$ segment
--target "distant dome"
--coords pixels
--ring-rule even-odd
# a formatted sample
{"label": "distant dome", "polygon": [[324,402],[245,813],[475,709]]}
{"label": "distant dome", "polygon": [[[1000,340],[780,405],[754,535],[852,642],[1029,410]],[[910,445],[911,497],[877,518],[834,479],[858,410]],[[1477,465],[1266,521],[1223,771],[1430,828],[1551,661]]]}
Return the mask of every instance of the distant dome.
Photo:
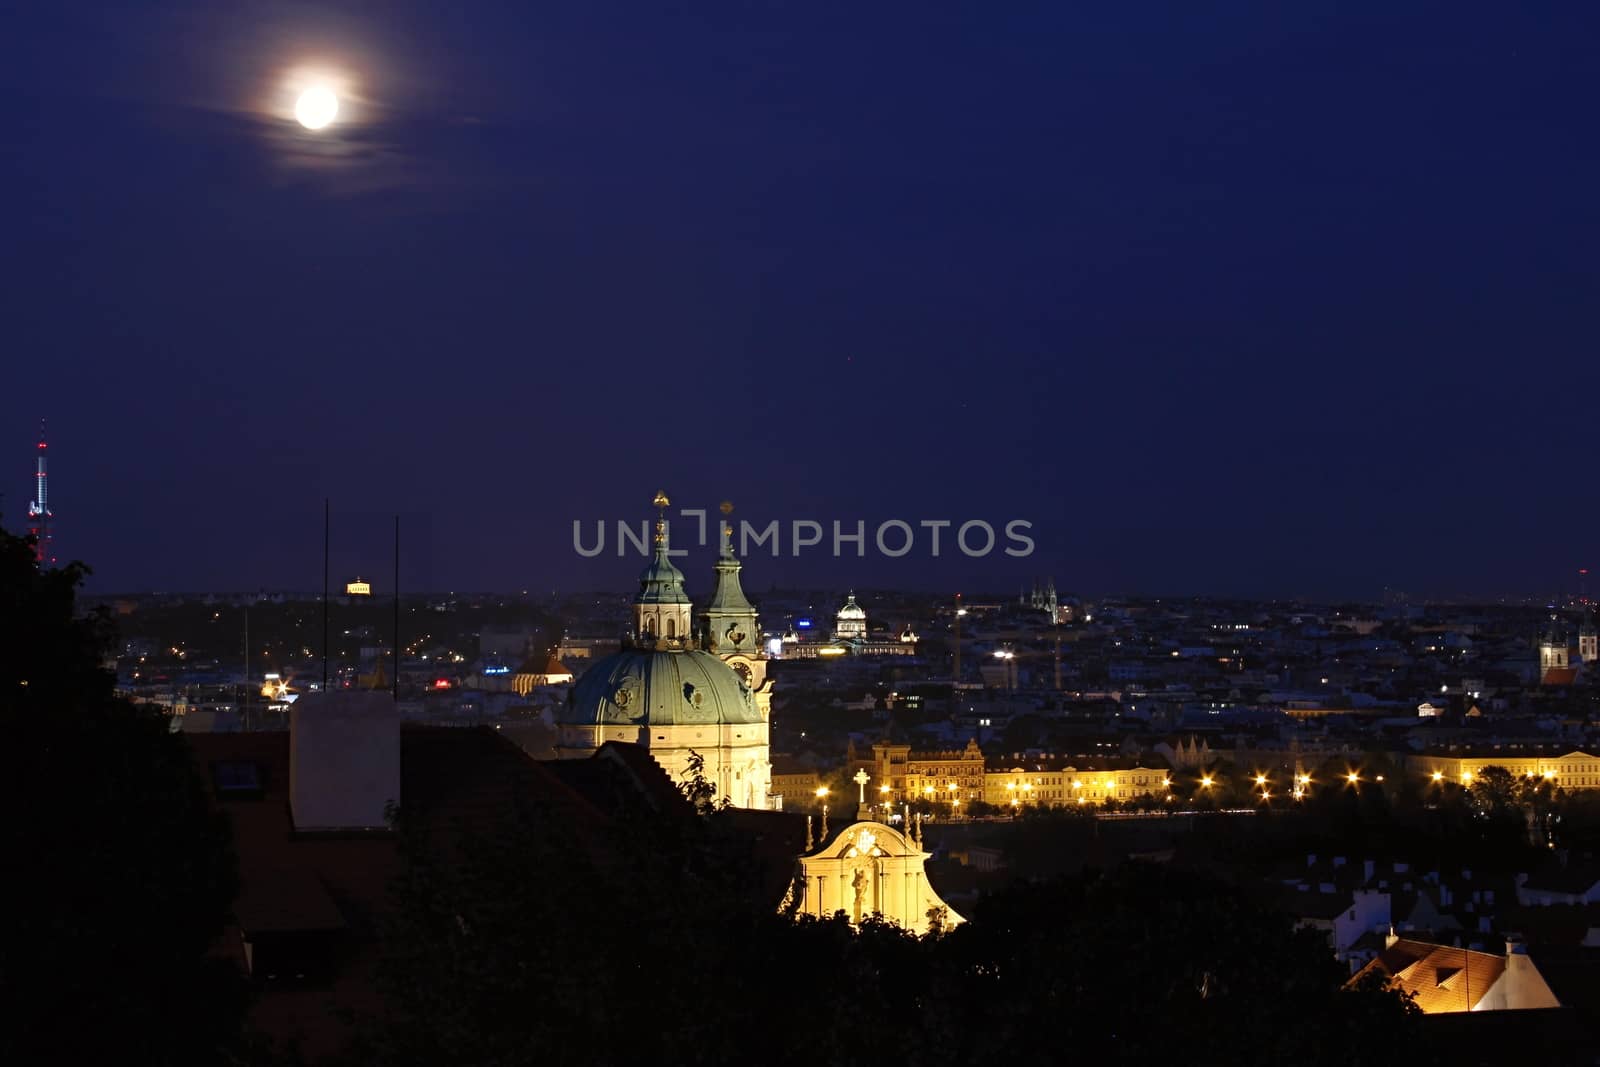
{"label": "distant dome", "polygon": [[599,661],[585,671],[572,691],[568,703],[555,713],[559,725],[638,725],[763,724],[753,693],[727,664],[714,654],[697,650],[665,651],[630,647]]}
{"label": "distant dome", "polygon": [[857,604],[854,596],[852,593],[848,598],[846,603],[838,612],[836,617],[840,620],[865,620],[866,616],[865,610]]}

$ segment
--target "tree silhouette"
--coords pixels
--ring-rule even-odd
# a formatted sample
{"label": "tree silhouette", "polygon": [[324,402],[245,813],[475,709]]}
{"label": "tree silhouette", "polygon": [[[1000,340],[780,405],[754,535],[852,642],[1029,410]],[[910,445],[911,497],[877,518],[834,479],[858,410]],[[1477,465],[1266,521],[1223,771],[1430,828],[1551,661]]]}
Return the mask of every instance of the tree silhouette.
{"label": "tree silhouette", "polygon": [[215,810],[181,736],[170,733],[164,715],[117,698],[107,662],[114,630],[104,613],[79,614],[75,594],[88,569],[79,563],[43,570],[35,563],[31,541],[0,532],[0,724],[9,758],[0,780],[0,800],[8,814],[3,831],[8,932],[0,945],[0,999],[14,1023],[0,1028],[0,1062],[208,1063],[228,1056],[243,1012],[242,988],[230,963],[208,959],[208,950],[226,921],[236,881],[225,825]]}

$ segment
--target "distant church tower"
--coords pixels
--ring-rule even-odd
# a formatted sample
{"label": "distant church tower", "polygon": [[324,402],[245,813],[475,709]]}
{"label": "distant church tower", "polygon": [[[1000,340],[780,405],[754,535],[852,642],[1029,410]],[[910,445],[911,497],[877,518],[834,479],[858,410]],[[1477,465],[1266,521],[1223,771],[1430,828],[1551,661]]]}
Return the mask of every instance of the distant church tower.
{"label": "distant church tower", "polygon": [[[742,591],[741,562],[734,554],[732,543],[733,526],[724,520],[721,530],[721,547],[716,565],[712,597],[700,615],[701,644],[704,650],[720,657],[752,691],[764,721],[770,718],[772,684],[767,677],[768,658],[762,643],[757,613]],[[725,512],[732,509],[725,505]]]}
{"label": "distant church tower", "polygon": [[1570,649],[1565,629],[1557,615],[1552,614],[1550,624],[1541,640],[1540,649],[1540,671],[1544,672],[1553,669],[1563,669],[1568,667]]}
{"label": "distant church tower", "polygon": [[1600,658],[1600,633],[1598,633],[1592,616],[1587,616],[1581,625],[1579,631],[1578,645],[1580,657],[1583,663],[1590,664]]}

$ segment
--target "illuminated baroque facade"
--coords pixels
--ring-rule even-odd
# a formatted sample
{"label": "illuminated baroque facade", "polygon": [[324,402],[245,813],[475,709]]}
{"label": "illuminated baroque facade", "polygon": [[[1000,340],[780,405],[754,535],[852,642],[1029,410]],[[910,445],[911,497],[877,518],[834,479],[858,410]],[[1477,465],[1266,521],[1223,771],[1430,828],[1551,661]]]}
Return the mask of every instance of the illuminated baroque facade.
{"label": "illuminated baroque facade", "polygon": [[923,932],[931,926],[930,913],[937,915],[946,929],[965,920],[950,908],[929,885],[925,871],[926,854],[915,829],[912,837],[881,822],[861,821],[849,826],[814,850],[800,857],[790,902],[798,913],[824,918],[842,911],[854,925],[874,914],[912,931]]}
{"label": "illuminated baroque facade", "polygon": [[[769,730],[770,690],[763,658],[751,647],[758,644],[755,614],[739,588],[739,567],[726,536],[717,568],[717,588],[697,630],[681,572],[671,563],[665,519],[657,518],[653,559],[641,574],[630,631],[620,650],[589,667],[569,692],[567,704],[556,712],[558,758],[586,758],[607,741],[633,742],[646,748],[677,784],[687,780],[694,754],[703,759],[702,775],[715,786],[718,796],[741,808],[771,807]],[[657,495],[657,507],[666,507],[665,495]]]}

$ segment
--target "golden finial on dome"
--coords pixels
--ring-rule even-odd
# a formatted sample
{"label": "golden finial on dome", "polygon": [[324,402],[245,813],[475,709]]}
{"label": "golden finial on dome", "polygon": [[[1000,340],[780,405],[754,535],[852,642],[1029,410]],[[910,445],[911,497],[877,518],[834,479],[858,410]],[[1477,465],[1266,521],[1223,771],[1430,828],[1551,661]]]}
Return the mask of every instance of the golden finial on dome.
{"label": "golden finial on dome", "polygon": [[658,509],[658,517],[655,523],[654,543],[659,546],[666,545],[666,524],[664,516],[665,510],[671,503],[663,490],[658,490],[653,500],[653,506]]}
{"label": "golden finial on dome", "polygon": [[725,500],[719,505],[719,509],[724,516],[729,515],[734,509],[734,505],[729,501]]}

